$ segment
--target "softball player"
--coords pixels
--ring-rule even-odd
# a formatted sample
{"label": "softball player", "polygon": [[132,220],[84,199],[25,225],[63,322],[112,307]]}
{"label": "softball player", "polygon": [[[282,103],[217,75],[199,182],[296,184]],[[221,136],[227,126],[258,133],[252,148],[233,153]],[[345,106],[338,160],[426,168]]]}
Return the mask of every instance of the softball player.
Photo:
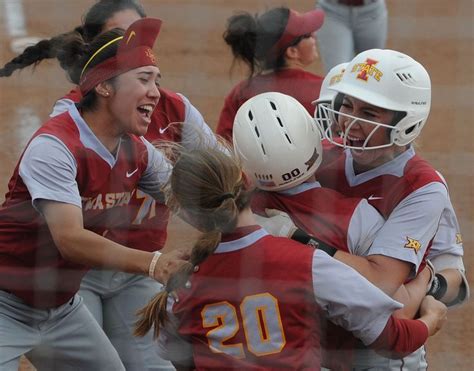
{"label": "softball player", "polygon": [[[331,150],[331,161],[320,166],[316,175],[321,184],[339,191],[348,196],[364,197],[383,214],[386,221],[372,244],[371,251],[379,261],[381,271],[377,278],[382,282],[389,280],[399,283],[415,275],[427,254],[441,273],[437,273],[429,293],[449,304],[460,303],[468,299],[469,291],[462,261],[463,250],[456,216],[450,200],[446,184],[441,175],[416,154],[410,143],[419,136],[429,114],[431,99],[431,89],[429,75],[423,66],[408,56],[395,51],[374,49],[359,54],[347,66],[340,83],[331,88],[338,93],[330,106],[324,104],[321,108],[332,118],[332,122],[342,134],[340,139],[333,139],[331,125],[322,131],[334,146]],[[355,369],[426,369],[426,363],[422,350],[401,361],[385,359],[367,350],[358,352]],[[383,254],[397,258],[399,263],[394,264],[379,258]],[[349,256],[340,256],[341,260],[349,262]]]}
{"label": "softball player", "polygon": [[25,354],[38,369],[82,370],[125,370],[115,349],[76,293],[88,266],[102,267],[130,273],[146,275],[165,283],[170,273],[186,264],[183,251],[175,251],[162,255],[128,248],[102,237],[121,220],[121,212],[138,188],[160,198],[162,185],[169,176],[170,166],[164,157],[148,142],[139,136],[145,133],[150,122],[151,112],[159,100],[159,92],[156,86],[160,73],[151,49],[161,26],[161,20],[145,19],[133,23],[125,34],[116,30],[103,33],[89,44],[80,38],[64,39],[60,62],[68,67],[69,77],[79,85],[84,98],[77,107],[46,122],[33,136],[22,155],[11,179],[5,201],[0,210],[0,330],[0,369],[17,371],[20,355]]}
{"label": "softball player", "polygon": [[387,36],[388,20],[387,10],[385,0],[319,0],[317,3],[317,8],[323,10],[326,15],[325,24],[317,34],[318,44],[322,59],[326,72],[338,64],[352,60],[356,54],[365,50],[376,48],[384,48],[386,43]]}
{"label": "softball player", "polygon": [[[168,198],[170,208],[204,233],[192,250],[192,262],[199,265],[185,289],[179,289],[186,281],[193,268],[173,276],[164,292],[160,293],[141,313],[143,318],[138,322],[137,334],[145,333],[155,324],[155,334],[159,336],[160,353],[178,364],[199,369],[272,369],[281,368],[319,370],[319,319],[323,314],[357,334],[365,343],[377,348],[385,347],[400,352],[416,349],[426,338],[426,328],[417,320],[396,320],[390,313],[400,306],[354,271],[331,258],[323,251],[283,238],[273,237],[256,225],[249,206],[250,193],[237,160],[217,150],[181,151],[169,181]],[[431,298],[422,305],[422,321],[426,320],[425,314],[438,317],[434,312],[426,313],[425,304],[436,304],[444,317],[442,305]],[[177,301],[166,293],[179,288]],[[396,337],[381,345],[393,335]],[[403,328],[407,333],[398,332]]]}
{"label": "softball player", "polygon": [[235,86],[227,96],[221,112],[216,131],[220,135],[232,143],[232,127],[237,110],[244,102],[253,96],[263,92],[276,91],[295,97],[312,115],[314,108],[311,103],[315,95],[318,96],[323,78],[303,69],[318,58],[314,34],[323,24],[324,14],[320,9],[301,14],[287,8],[283,7],[272,9],[260,15],[255,17],[248,13],[242,13],[229,18],[224,40],[231,47],[234,57],[243,61],[249,68],[250,73],[248,78]]}
{"label": "softball player", "polygon": [[[324,188],[316,181],[314,174],[324,157],[321,142],[320,133],[313,120],[303,107],[294,98],[278,93],[265,93],[256,96],[244,103],[237,113],[234,125],[234,149],[241,159],[246,173],[251,174],[255,184],[261,191],[256,193],[252,201],[252,210],[263,215],[267,208],[286,211],[298,227],[325,244],[355,255],[366,256],[370,254],[370,247],[384,223],[382,215],[364,199],[346,197],[332,189]],[[328,325],[323,364],[335,369],[351,364],[353,349],[355,345],[354,340],[350,333],[344,332],[334,326]],[[413,284],[409,287],[410,301],[402,300],[407,306],[404,315],[414,317],[425,294],[429,278],[428,274],[417,282],[413,292]],[[292,238],[298,238],[297,231]]]}
{"label": "softball player", "polygon": [[[155,350],[151,335],[139,339],[132,336],[133,326],[136,319],[136,311],[147,303],[162,287],[160,283],[145,276],[100,269],[92,269],[83,278],[79,293],[83,298],[86,305],[100,324],[118,352],[123,363],[129,371],[135,370],[139,371],[172,368],[171,364],[159,358]],[[151,122],[144,137],[151,142],[162,140],[177,142],[189,149],[202,145],[210,146],[216,143],[214,135],[196,108],[181,94],[159,87],[160,98],[151,116]],[[132,248],[145,251],[156,251],[162,249],[166,241],[169,212],[166,206],[142,190],[138,190],[131,195],[128,205],[122,207],[122,217],[113,229],[108,229],[106,233],[107,238]],[[145,11],[139,3],[133,0],[100,0],[89,9],[81,26],[76,28],[83,34],[86,41],[90,41],[100,33],[116,27],[126,29],[129,25],[145,16]],[[55,46],[61,41],[61,37],[54,37],[29,48],[5,66],[4,73],[10,75],[13,71],[38,62],[43,58],[54,58],[53,54],[46,56],[43,49],[54,50]],[[70,109],[83,98],[79,88],[75,88],[64,97],[56,102],[51,117],[56,116]]]}

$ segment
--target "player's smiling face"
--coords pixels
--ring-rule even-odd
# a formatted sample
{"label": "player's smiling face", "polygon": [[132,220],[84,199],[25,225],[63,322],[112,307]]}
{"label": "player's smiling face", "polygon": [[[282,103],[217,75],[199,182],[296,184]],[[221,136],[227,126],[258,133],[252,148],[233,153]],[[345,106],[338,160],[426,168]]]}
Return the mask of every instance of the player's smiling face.
{"label": "player's smiling face", "polygon": [[[378,126],[367,122],[342,115],[339,115],[339,125],[346,139],[346,144],[352,147],[362,147],[365,142],[365,147],[374,147],[386,145],[390,142],[390,129],[382,126]],[[356,117],[365,120],[387,125],[391,125],[394,115],[393,111],[384,109],[370,104],[350,96],[346,95],[343,100],[342,105],[339,111],[340,113]],[[393,145],[384,148],[372,149],[367,148],[363,149],[350,148],[355,164],[363,171],[379,166],[389,161],[405,150],[405,147],[401,147]]]}
{"label": "player's smiling face", "polygon": [[160,76],[161,77],[159,68],[154,66],[146,66],[131,70],[118,76],[115,81],[113,93],[108,107],[113,117],[114,125],[119,133],[129,133],[137,135],[145,135],[151,120],[151,115],[159,100],[160,94],[158,89]]}

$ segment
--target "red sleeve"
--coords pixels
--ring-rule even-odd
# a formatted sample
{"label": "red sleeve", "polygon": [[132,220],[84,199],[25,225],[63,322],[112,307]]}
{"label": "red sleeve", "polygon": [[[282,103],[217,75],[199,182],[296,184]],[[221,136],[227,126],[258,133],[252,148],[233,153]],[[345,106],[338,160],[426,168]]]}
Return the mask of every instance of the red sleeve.
{"label": "red sleeve", "polygon": [[233,124],[235,116],[239,107],[237,105],[234,98],[235,94],[234,88],[226,98],[222,109],[220,115],[218,123],[216,129],[216,133],[231,143],[232,143]]}
{"label": "red sleeve", "polygon": [[395,318],[392,314],[384,329],[375,342],[370,345],[370,347],[387,358],[401,358],[415,351],[425,343],[429,335],[428,328],[422,321],[409,319],[401,319]]}

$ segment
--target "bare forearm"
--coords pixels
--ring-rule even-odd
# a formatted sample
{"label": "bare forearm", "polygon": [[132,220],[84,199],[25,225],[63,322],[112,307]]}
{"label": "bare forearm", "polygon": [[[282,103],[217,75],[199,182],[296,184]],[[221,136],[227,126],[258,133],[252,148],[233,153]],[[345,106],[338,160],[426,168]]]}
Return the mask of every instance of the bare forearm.
{"label": "bare forearm", "polygon": [[88,230],[82,229],[61,237],[56,243],[64,258],[87,266],[114,270],[137,274],[148,274],[148,268],[153,255],[152,253],[137,250],[128,248],[116,243]]}
{"label": "bare forearm", "polygon": [[431,277],[431,273],[429,269],[425,269],[418,274],[417,278],[404,285],[401,286],[393,296],[394,299],[404,304],[404,308],[401,309],[394,312],[394,316],[398,318],[404,318],[411,319],[415,317],[419,309],[419,307],[426,294],[427,288]]}
{"label": "bare forearm", "polygon": [[[381,259],[379,255],[374,255],[366,257],[362,257],[346,253],[341,251],[337,251],[334,257],[345,264],[350,266],[387,294],[392,297],[403,283],[409,273],[409,267],[408,263],[403,263],[395,259],[384,257]],[[400,269],[389,266],[392,261],[403,269]],[[382,265],[379,260],[384,260]]]}

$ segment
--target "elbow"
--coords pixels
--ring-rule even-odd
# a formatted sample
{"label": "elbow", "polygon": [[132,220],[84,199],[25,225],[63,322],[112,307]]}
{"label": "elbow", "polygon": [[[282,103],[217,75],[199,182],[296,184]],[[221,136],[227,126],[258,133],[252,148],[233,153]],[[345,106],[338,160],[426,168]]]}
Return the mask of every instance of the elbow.
{"label": "elbow", "polygon": [[66,233],[58,233],[52,237],[55,245],[59,251],[62,258],[68,261],[77,262],[78,257],[77,256],[76,250],[77,243],[75,243],[75,238],[73,233],[68,232]]}
{"label": "elbow", "polygon": [[378,287],[388,295],[392,297],[395,293],[406,280],[409,275],[411,267],[410,263],[399,261],[399,260],[378,255],[375,255],[366,257],[369,263],[372,278],[371,281],[375,283]]}

